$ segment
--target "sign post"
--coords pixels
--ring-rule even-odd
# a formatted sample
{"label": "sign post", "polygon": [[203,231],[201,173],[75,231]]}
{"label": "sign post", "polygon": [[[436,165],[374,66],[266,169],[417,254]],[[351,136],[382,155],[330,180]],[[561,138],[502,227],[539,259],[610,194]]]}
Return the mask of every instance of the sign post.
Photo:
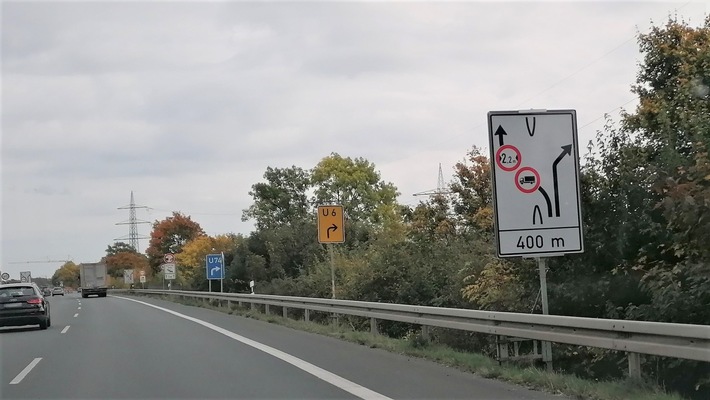
{"label": "sign post", "polygon": [[318,230],[318,241],[322,244],[327,244],[330,258],[331,270],[331,280],[332,298],[336,299],[335,282],[335,276],[334,255],[332,245],[334,243],[342,243],[345,241],[344,228],[344,217],[342,205],[330,205],[326,206],[318,206],[317,214]]}
{"label": "sign post", "polygon": [[[495,220],[496,254],[500,257],[533,257],[537,260],[540,276],[543,315],[549,313],[546,283],[546,257],[583,252],[582,221],[580,199],[579,162],[576,110],[521,110],[517,111],[493,111],[488,113],[489,138]],[[551,344],[543,341],[542,354],[548,370],[552,369]]]}

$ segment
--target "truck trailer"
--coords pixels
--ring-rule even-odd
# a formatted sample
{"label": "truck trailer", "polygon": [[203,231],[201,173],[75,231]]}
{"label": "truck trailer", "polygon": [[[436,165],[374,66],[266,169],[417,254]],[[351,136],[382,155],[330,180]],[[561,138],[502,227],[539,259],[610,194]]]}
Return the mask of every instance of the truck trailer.
{"label": "truck trailer", "polygon": [[86,298],[91,295],[98,295],[98,297],[106,297],[108,284],[107,281],[107,267],[105,263],[99,262],[97,263],[83,263],[79,264],[80,271],[81,291],[82,298]]}

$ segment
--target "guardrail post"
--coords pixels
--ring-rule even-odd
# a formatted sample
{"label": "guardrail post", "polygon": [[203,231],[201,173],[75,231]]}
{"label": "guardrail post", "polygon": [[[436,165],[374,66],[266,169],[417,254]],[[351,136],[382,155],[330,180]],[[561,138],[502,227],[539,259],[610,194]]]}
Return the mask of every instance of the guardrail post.
{"label": "guardrail post", "polygon": [[250,303],[251,307],[250,307],[252,311],[255,310],[255,303]]}
{"label": "guardrail post", "polygon": [[430,327],[425,325],[422,325],[421,328],[421,334],[423,339],[427,341],[431,340],[430,339]]}
{"label": "guardrail post", "polygon": [[309,309],[305,309],[304,312],[304,318],[306,322],[310,322],[310,311]]}
{"label": "guardrail post", "polygon": [[227,307],[230,311],[231,309],[231,300],[227,300]]}
{"label": "guardrail post", "polygon": [[270,314],[270,306],[269,304],[265,304],[265,314],[268,315]]}
{"label": "guardrail post", "polygon": [[509,355],[508,342],[507,337],[496,334],[497,356],[499,363],[508,359]]}
{"label": "guardrail post", "polygon": [[284,306],[283,308],[282,306],[282,312],[283,318],[288,318],[288,308]]}
{"label": "guardrail post", "polygon": [[243,303],[240,299],[240,301],[238,301],[238,305],[241,309],[243,307]]}
{"label": "guardrail post", "polygon": [[373,317],[370,318],[370,323],[371,333],[376,335],[379,334],[378,329],[377,323],[377,319]]}
{"label": "guardrail post", "polygon": [[630,378],[634,378],[641,379],[641,355],[638,353],[629,352],[627,355],[628,357],[629,375]]}

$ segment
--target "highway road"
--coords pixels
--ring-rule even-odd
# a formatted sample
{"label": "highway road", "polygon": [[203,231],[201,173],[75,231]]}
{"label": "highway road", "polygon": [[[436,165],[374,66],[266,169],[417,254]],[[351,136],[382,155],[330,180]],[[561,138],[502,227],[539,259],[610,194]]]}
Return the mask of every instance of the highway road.
{"label": "highway road", "polygon": [[560,397],[493,380],[484,379],[433,363],[258,321],[200,308],[140,297],[116,296],[83,299],[77,294],[51,297],[52,326],[46,332],[34,327],[0,328],[0,398],[7,399],[296,399],[560,399]]}

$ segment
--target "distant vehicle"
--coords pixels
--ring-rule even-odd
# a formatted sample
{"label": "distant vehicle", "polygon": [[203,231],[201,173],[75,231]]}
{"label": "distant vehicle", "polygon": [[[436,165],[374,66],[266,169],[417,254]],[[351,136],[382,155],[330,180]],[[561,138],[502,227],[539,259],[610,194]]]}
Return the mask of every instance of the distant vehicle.
{"label": "distant vehicle", "polygon": [[44,330],[51,326],[50,309],[50,305],[46,298],[42,295],[38,286],[33,283],[14,283],[0,286],[0,326],[16,326],[33,325],[38,324],[40,329]]}
{"label": "distant vehicle", "polygon": [[61,287],[54,287],[52,290],[52,296],[59,295],[64,296],[64,289]]}
{"label": "distant vehicle", "polygon": [[42,290],[42,294],[45,296],[52,296],[52,289],[48,287],[43,287]]}
{"label": "distant vehicle", "polygon": [[86,298],[91,295],[96,295],[99,297],[106,297],[107,293],[107,267],[105,263],[98,262],[100,263],[83,263],[79,265],[80,271],[81,288],[82,298]]}

